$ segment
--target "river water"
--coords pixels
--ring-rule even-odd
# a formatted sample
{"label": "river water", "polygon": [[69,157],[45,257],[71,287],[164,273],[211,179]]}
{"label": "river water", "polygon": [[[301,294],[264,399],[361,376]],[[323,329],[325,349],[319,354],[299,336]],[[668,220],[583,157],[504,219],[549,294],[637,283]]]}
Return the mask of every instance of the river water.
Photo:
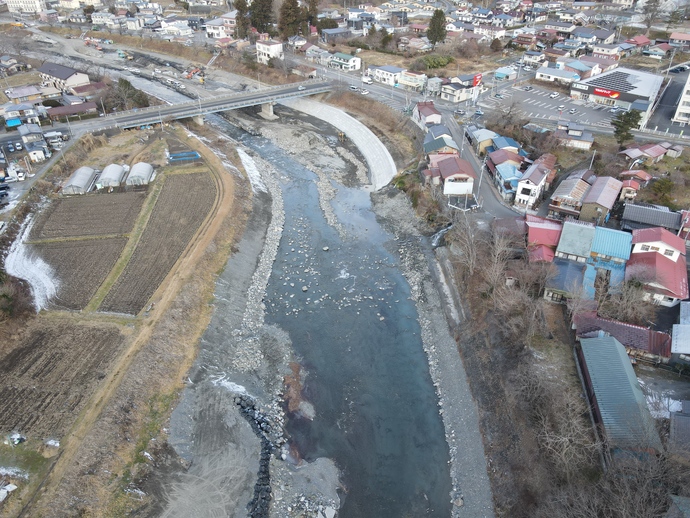
{"label": "river water", "polygon": [[277,325],[289,334],[296,356],[305,371],[304,398],[312,404],[316,413],[311,421],[299,413],[288,415],[287,429],[293,445],[307,461],[320,457],[333,458],[343,473],[342,517],[391,517],[450,516],[450,477],[448,467],[449,454],[422,343],[415,304],[410,299],[410,290],[395,258],[386,249],[392,238],[377,222],[366,190],[335,185],[338,194],[331,204],[344,232],[339,232],[327,223],[319,204],[315,175],[265,139],[235,135],[282,173],[285,226],[266,293],[266,323]]}

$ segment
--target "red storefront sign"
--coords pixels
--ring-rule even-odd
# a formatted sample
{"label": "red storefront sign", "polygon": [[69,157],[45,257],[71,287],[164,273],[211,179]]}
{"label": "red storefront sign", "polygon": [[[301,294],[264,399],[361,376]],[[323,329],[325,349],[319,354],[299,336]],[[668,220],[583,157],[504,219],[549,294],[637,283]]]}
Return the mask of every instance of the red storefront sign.
{"label": "red storefront sign", "polygon": [[473,79],[473,86],[475,86],[479,85],[482,81],[482,74],[476,74]]}
{"label": "red storefront sign", "polygon": [[615,91],[601,88],[595,88],[593,92],[596,96],[597,95],[614,99],[616,99],[620,97],[620,92]]}

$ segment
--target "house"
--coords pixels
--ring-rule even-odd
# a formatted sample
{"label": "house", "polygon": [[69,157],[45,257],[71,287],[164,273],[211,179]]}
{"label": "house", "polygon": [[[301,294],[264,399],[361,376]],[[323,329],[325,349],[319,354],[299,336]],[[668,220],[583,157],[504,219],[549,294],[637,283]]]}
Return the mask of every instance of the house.
{"label": "house", "polygon": [[268,66],[269,61],[276,59],[279,60],[284,60],[284,53],[283,44],[284,43],[269,39],[269,40],[256,40],[257,62]]}
{"label": "house", "polygon": [[666,149],[666,156],[673,158],[677,158],[681,156],[683,152],[684,148],[682,145],[676,144],[672,144],[668,142],[662,142],[658,145],[660,145]]}
{"label": "house", "polygon": [[555,174],[555,164],[556,156],[550,155],[553,159],[553,166],[549,167],[544,161],[536,161],[526,169],[519,181],[516,192],[514,204],[519,209],[532,210],[537,202],[541,199],[544,192],[547,187],[549,177]]}
{"label": "house", "polygon": [[640,185],[638,181],[632,179],[622,180],[622,185],[621,192],[619,198],[619,202],[628,202],[633,201],[636,197],[640,189]]}
{"label": "house", "polygon": [[38,124],[26,124],[18,127],[18,133],[21,138],[23,143],[25,144],[36,143],[34,142],[44,143],[43,132]]}
{"label": "house", "polygon": [[578,73],[572,71],[546,66],[541,66],[536,73],[535,79],[543,81],[554,82],[562,84],[570,84],[579,81],[581,78]]}
{"label": "house", "polygon": [[561,222],[554,221],[531,215],[526,215],[527,237],[527,246],[529,262],[553,262],[555,255],[555,251],[561,236],[563,226]]}
{"label": "house", "polygon": [[217,39],[227,38],[233,35],[232,33],[228,33],[225,25],[225,21],[221,18],[216,18],[206,22],[205,26],[207,37]]}
{"label": "house", "polygon": [[585,271],[587,265],[565,259],[556,257],[552,262],[554,266],[553,274],[547,280],[545,284],[544,295],[544,299],[548,301],[563,304],[570,298],[578,294],[579,287],[582,285]]}
{"label": "house", "polygon": [[496,166],[506,163],[511,165],[517,169],[521,169],[523,163],[526,159],[522,156],[506,149],[499,149],[492,152],[487,155],[486,166],[491,176],[494,177],[496,172]]}
{"label": "house", "polygon": [[626,40],[624,42],[636,46],[637,52],[641,52],[648,49],[651,44],[651,40],[644,35],[640,34]]}
{"label": "house", "polygon": [[579,61],[590,66],[597,65],[601,71],[600,73],[607,72],[616,68],[619,66],[619,61],[614,59],[602,58],[597,58],[590,56],[583,55],[579,57]]}
{"label": "house", "polygon": [[652,58],[661,60],[667,58],[671,53],[674,47],[669,44],[665,43],[659,43],[661,44],[651,45],[646,49],[642,51],[645,56]]}
{"label": "house", "polygon": [[516,191],[518,187],[518,183],[523,173],[513,165],[507,162],[495,166],[494,181],[500,196],[506,201],[511,202],[514,200]]}
{"label": "house", "polygon": [[401,74],[406,69],[394,66],[383,66],[373,67],[369,67],[369,75],[373,77],[374,80],[383,84],[395,86],[394,85],[398,84]]}
{"label": "house", "polygon": [[428,79],[425,73],[408,70],[404,70],[401,74],[399,80],[399,86],[404,89],[419,92],[423,91],[426,85],[427,79]]}
{"label": "house", "polygon": [[627,179],[631,179],[641,183],[645,185],[653,178],[650,174],[642,170],[629,170],[620,172],[618,177],[623,180]]}
{"label": "house", "polygon": [[40,101],[42,97],[41,91],[36,86],[30,85],[29,86],[15,87],[5,90],[5,94],[12,103],[16,104],[29,102],[31,103]]}
{"label": "house", "polygon": [[47,114],[51,120],[56,121],[62,120],[63,117],[68,117],[76,115],[81,119],[81,115],[93,115],[97,113],[97,106],[95,102],[86,102],[82,104],[62,106],[47,109]]}
{"label": "house", "polygon": [[551,219],[561,220],[570,217],[578,218],[584,197],[590,189],[596,178],[591,170],[579,170],[572,173],[565,179],[561,182],[552,195],[550,199],[548,217]]}
{"label": "house", "polygon": [[673,32],[669,39],[669,44],[674,47],[681,49],[686,49],[690,48],[690,34],[687,33]]}
{"label": "house", "polygon": [[681,214],[679,213],[670,211],[667,207],[651,205],[646,205],[626,204],[623,213],[621,221],[621,229],[629,231],[640,229],[656,227],[662,227],[673,233],[677,233],[681,228]]}
{"label": "house", "polygon": [[593,144],[594,140],[593,134],[590,132],[585,130],[584,126],[577,123],[564,120],[559,120],[556,131],[554,134],[560,144],[569,147],[580,149],[589,150]]}
{"label": "house", "polygon": [[593,224],[568,219],[563,223],[563,228],[559,242],[556,248],[556,257],[578,262],[585,263],[591,256],[592,245],[595,235],[595,228]]}
{"label": "house", "polygon": [[490,130],[483,128],[470,127],[466,129],[466,134],[470,143],[475,149],[478,154],[483,154],[486,149],[493,144],[493,139],[494,139],[500,136],[498,134]]}
{"label": "house", "polygon": [[541,64],[545,61],[545,53],[542,51],[526,51],[523,56],[523,60],[526,64],[534,66]]}
{"label": "house", "polygon": [[639,146],[634,145],[618,153],[633,161],[639,161],[647,165],[652,165],[663,159],[667,152],[667,149],[659,144],[652,143]]}
{"label": "house", "polygon": [[576,357],[583,385],[595,423],[595,430],[607,448],[607,460],[632,453],[654,455],[662,452],[663,448],[654,422],[628,356],[622,344],[610,335],[602,337],[581,339],[576,351]]}
{"label": "house", "polygon": [[586,221],[595,223],[600,225],[608,221],[610,212],[617,199],[623,182],[611,177],[600,177],[596,179],[591,188],[583,199],[579,217],[580,221]]}
{"label": "house", "polygon": [[437,138],[433,138],[433,133],[429,132],[425,137],[423,146],[424,152],[427,155],[434,153],[441,154],[457,154],[460,149],[454,140],[449,136],[441,136]]}
{"label": "house", "polygon": [[338,69],[346,71],[355,71],[361,69],[361,58],[348,54],[340,52],[336,52],[332,57],[329,63],[329,67]]}
{"label": "house", "polygon": [[323,29],[321,32],[321,36],[322,40],[326,43],[330,43],[351,38],[353,33],[347,28],[335,28],[333,29]]}
{"label": "house", "polygon": [[574,314],[572,320],[572,326],[575,330],[577,339],[586,338],[594,338],[600,336],[612,336],[625,347],[628,354],[636,356],[645,356],[650,359],[662,361],[671,357],[671,351],[672,337],[667,333],[656,331],[649,328],[608,319],[598,316],[595,311],[585,311]]}
{"label": "house", "polygon": [[438,154],[433,154],[429,156],[429,175],[432,179],[433,184],[435,178],[439,178],[443,185],[443,193],[447,196],[465,196],[472,195],[474,182],[477,177],[470,163],[462,159],[458,155]]}
{"label": "house", "polygon": [[441,124],[442,120],[442,115],[435,107],[433,101],[426,101],[424,102],[420,101],[414,107],[412,115],[412,120],[425,131],[427,131],[428,126]]}
{"label": "house", "polygon": [[469,74],[465,75],[461,75],[451,78],[450,81],[441,86],[441,99],[455,103],[476,99],[482,90],[482,74]]}
{"label": "house", "polygon": [[48,84],[62,91],[66,91],[71,88],[89,84],[89,80],[88,75],[71,68],[49,62],[45,62],[42,66],[37,69],[44,84]]}

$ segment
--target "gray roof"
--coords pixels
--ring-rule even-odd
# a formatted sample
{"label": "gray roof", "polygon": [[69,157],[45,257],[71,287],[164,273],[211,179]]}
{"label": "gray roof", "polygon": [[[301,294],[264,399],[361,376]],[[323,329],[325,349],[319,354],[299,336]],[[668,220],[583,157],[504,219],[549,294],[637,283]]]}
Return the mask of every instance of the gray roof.
{"label": "gray roof", "polygon": [[621,223],[622,230],[630,230],[642,228],[663,227],[669,230],[679,230],[681,223],[681,214],[651,206],[626,204]]}
{"label": "gray roof", "polygon": [[591,252],[592,243],[595,235],[595,226],[584,222],[569,220],[564,222],[562,233],[557,248],[557,252],[561,252],[565,254],[574,255],[582,257],[589,257]]}
{"label": "gray roof", "polygon": [[619,341],[611,336],[597,338],[581,339],[580,344],[585,365],[601,417],[609,448],[614,449],[653,449],[661,453],[663,448],[652,417],[630,361],[625,349]]}
{"label": "gray roof", "polygon": [[582,285],[586,264],[556,257],[553,261],[555,268],[555,274],[548,279],[546,286],[547,289],[565,294],[574,294],[578,287]]}
{"label": "gray roof", "polygon": [[686,451],[690,448],[690,415],[682,412],[670,412],[670,442],[677,448]]}
{"label": "gray roof", "polygon": [[77,72],[75,69],[57,64],[48,62],[47,62],[37,69],[38,73],[43,73],[62,80],[66,80]]}
{"label": "gray roof", "polygon": [[425,142],[428,140],[432,140],[444,135],[452,136],[450,130],[444,125],[433,125],[428,128],[428,132],[425,138]]}

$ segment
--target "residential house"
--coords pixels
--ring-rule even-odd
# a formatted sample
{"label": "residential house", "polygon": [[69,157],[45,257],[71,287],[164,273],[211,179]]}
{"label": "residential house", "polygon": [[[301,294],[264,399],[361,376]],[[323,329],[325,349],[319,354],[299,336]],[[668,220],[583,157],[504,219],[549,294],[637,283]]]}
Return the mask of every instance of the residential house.
{"label": "residential house", "polygon": [[492,25],[477,25],[474,31],[476,34],[488,36],[487,37],[492,40],[495,39],[501,39],[506,37],[506,31],[503,27]]}
{"label": "residential house", "polygon": [[503,149],[515,153],[520,154],[524,153],[519,143],[510,137],[497,136],[492,139],[492,145],[486,148],[487,153],[490,153],[498,149]]}
{"label": "residential house", "polygon": [[41,91],[36,86],[31,85],[27,86],[15,87],[5,90],[5,94],[10,101],[15,104],[40,102],[42,98]]}
{"label": "residential house", "polygon": [[545,59],[550,62],[556,62],[560,58],[569,57],[573,54],[568,50],[551,47],[553,48],[548,48],[544,49]]}
{"label": "residential house", "polygon": [[667,149],[659,144],[653,143],[642,145],[634,145],[619,153],[634,162],[641,162],[650,166],[663,159],[667,151]]}
{"label": "residential house", "polygon": [[[19,103],[21,104],[10,104],[5,106],[3,116],[7,127],[13,127],[18,126],[23,123],[31,123],[40,124],[39,107],[29,104]],[[40,109],[46,110],[41,105]]]}
{"label": "residential house", "polygon": [[597,44],[593,46],[592,52],[592,56],[600,58],[618,60],[620,59],[622,54],[620,46],[617,44]]}
{"label": "residential house", "polygon": [[441,86],[441,99],[455,103],[476,99],[481,92],[482,86],[482,74],[468,74],[454,77],[450,79],[450,82],[446,83]]}
{"label": "residential house", "polygon": [[601,69],[601,73],[607,72],[616,68],[619,66],[619,61],[614,59],[605,58],[588,56],[583,55],[579,57],[579,61],[583,63],[591,66],[596,65]]}
{"label": "residential house", "polygon": [[673,32],[669,39],[669,44],[674,47],[684,50],[690,48],[690,34],[687,33]]}
{"label": "residential house", "polygon": [[471,127],[466,128],[466,133],[468,140],[475,150],[477,154],[483,154],[487,148],[493,144],[493,139],[500,136],[496,133],[488,129],[469,126]]}
{"label": "residential house", "polygon": [[567,219],[564,223],[560,239],[556,251],[556,257],[572,261],[584,263],[590,259],[593,241],[595,236],[595,226],[589,223]]}
{"label": "residential house", "polygon": [[513,41],[515,45],[523,47],[530,49],[534,48],[537,42],[537,38],[535,33],[521,33],[514,37]]}
{"label": "residential house", "polygon": [[465,196],[472,195],[474,182],[476,179],[476,175],[470,163],[461,158],[455,154],[431,154],[429,157],[429,174],[432,179],[432,183],[436,183],[435,179],[438,177],[443,185],[443,193],[447,196]]}
{"label": "residential house", "polygon": [[580,149],[589,150],[593,144],[594,140],[593,135],[591,132],[585,130],[584,126],[574,122],[563,120],[559,120],[556,131],[554,134],[560,144],[569,147]]}
{"label": "residential house", "polygon": [[673,158],[677,158],[681,156],[683,152],[684,148],[682,145],[676,144],[672,144],[669,142],[662,142],[658,144],[666,149],[666,156]]}
{"label": "residential house", "polygon": [[648,49],[651,44],[651,40],[644,35],[640,34],[626,40],[624,42],[635,46],[636,52],[640,53]]}
{"label": "residential house", "polygon": [[623,180],[628,179],[632,179],[637,181],[641,184],[646,185],[653,177],[648,173],[642,170],[628,170],[620,172],[618,177]]}
{"label": "residential house", "polygon": [[555,257],[552,262],[553,266],[553,275],[549,276],[545,284],[544,295],[545,300],[552,302],[564,304],[570,298],[579,295],[580,286],[582,286],[586,265],[581,263],[568,260],[563,258]]}
{"label": "residential house", "polygon": [[517,167],[508,162],[505,162],[496,166],[493,179],[499,194],[506,202],[513,202],[518,187],[518,183],[523,174]]}
{"label": "residential house", "polygon": [[626,269],[626,280],[634,279],[643,283],[647,298],[656,304],[672,307],[688,297],[687,265],[685,255],[685,243],[683,239],[663,228],[634,229],[632,238],[633,248],[632,253]]}
{"label": "residential house", "polygon": [[50,85],[62,91],[67,91],[71,88],[89,84],[89,79],[87,74],[78,71],[72,68],[49,62],[45,62],[42,66],[37,69],[44,84]]}
{"label": "residential house", "polygon": [[625,203],[634,201],[640,189],[640,184],[638,181],[631,179],[626,179],[628,180],[623,180],[622,185],[621,192],[619,197],[619,201]]}
{"label": "residential house", "polygon": [[517,208],[521,210],[532,210],[537,202],[541,199],[543,193],[547,182],[547,178],[553,171],[541,163],[535,162],[527,168],[518,182],[514,203]]}
{"label": "residential house", "polygon": [[427,131],[429,126],[438,125],[442,123],[442,115],[435,107],[433,101],[416,102],[412,115],[412,120],[425,131]]}
{"label": "residential house", "polygon": [[574,24],[570,22],[563,22],[547,21],[544,25],[544,29],[551,30],[562,36],[567,36],[571,34],[576,28]]}
{"label": "residential house", "polygon": [[80,119],[82,115],[87,116],[97,114],[97,106],[95,102],[87,102],[75,105],[69,105],[50,108],[46,109],[49,118],[54,121],[59,121],[65,118],[73,116],[79,116]]}
{"label": "residential house", "polygon": [[630,453],[655,455],[661,453],[663,449],[657,430],[629,358],[623,345],[612,336],[581,339],[576,351],[576,357],[584,387],[594,420],[595,430],[606,447],[607,459],[629,456]]}
{"label": "residential house", "polygon": [[332,57],[329,63],[329,67],[338,69],[346,71],[355,71],[361,69],[361,58],[354,56],[350,54],[346,54],[341,52],[336,52]]}
{"label": "residential house", "polygon": [[604,227],[596,226],[587,262],[587,266],[583,282],[583,290],[593,297],[598,289],[604,289],[604,293],[616,293],[624,283],[626,264],[630,257],[632,237],[630,233]]}
{"label": "residential house", "polygon": [[486,166],[492,178],[495,177],[496,171],[496,166],[506,163],[512,165],[515,169],[519,170],[522,168],[522,164],[526,161],[525,157],[506,149],[499,149],[487,154]]}
{"label": "residential house", "polygon": [[667,207],[651,205],[633,204],[629,203],[625,205],[621,222],[621,229],[629,231],[640,229],[658,227],[662,227],[673,233],[677,233],[681,229],[682,217],[681,213],[673,212]]}
{"label": "residential house", "polygon": [[555,251],[561,236],[563,223],[531,215],[526,215],[528,257],[530,262],[553,262],[555,255]]}
{"label": "residential house", "polygon": [[257,62],[258,62],[267,66],[272,59],[283,60],[284,58],[284,54],[283,43],[273,40],[256,40]]}
{"label": "residential house", "polygon": [[618,198],[622,186],[622,182],[612,177],[599,177],[594,182],[591,188],[583,199],[579,217],[580,221],[586,221],[595,223],[600,225],[608,221],[610,212]]}
{"label": "residential house", "polygon": [[207,37],[217,39],[227,38],[233,35],[232,33],[228,33],[225,25],[225,21],[221,18],[216,18],[206,22],[205,26]]}
{"label": "residential house", "polygon": [[423,146],[425,155],[435,154],[457,154],[460,149],[459,147],[452,137],[445,135],[435,138],[433,131],[426,134]]}
{"label": "residential house", "polygon": [[423,91],[426,85],[427,79],[428,79],[425,73],[408,70],[404,70],[401,74],[399,80],[399,87],[408,90],[419,92]]}
{"label": "residential house", "polygon": [[651,45],[649,47],[642,51],[643,55],[659,60],[667,58],[671,53],[674,47],[667,43],[659,43],[661,44]]}
{"label": "residential house", "polygon": [[585,63],[578,59],[570,58],[561,58],[557,60],[556,67],[565,70],[577,73],[581,78],[585,79],[595,75],[600,74],[602,70],[599,64],[589,62]]}
{"label": "residential house", "polygon": [[548,217],[552,219],[560,220],[570,217],[578,218],[581,210],[583,200],[596,179],[592,170],[579,170],[572,173],[565,179],[561,182],[552,195],[550,199]]}
{"label": "residential house", "polygon": [[398,83],[402,73],[405,69],[399,67],[386,65],[388,66],[375,66],[369,67],[369,75],[373,77],[374,81],[384,84],[394,86]]}
{"label": "residential house", "polygon": [[330,43],[344,40],[348,39],[352,37],[352,33],[350,29],[346,28],[334,28],[332,29],[323,29],[321,32],[321,36],[322,40],[326,43]]}
{"label": "residential house", "polygon": [[650,360],[665,361],[671,357],[671,351],[672,337],[667,333],[653,330],[647,327],[639,326],[601,317],[594,311],[584,311],[573,314],[572,327],[576,330],[576,339],[587,338],[595,338],[601,336],[611,336],[618,340],[625,348],[627,353],[631,356],[645,357]]}
{"label": "residential house", "polygon": [[527,65],[537,66],[541,64],[545,61],[545,53],[542,51],[525,51],[523,58],[524,63],[529,64]]}

